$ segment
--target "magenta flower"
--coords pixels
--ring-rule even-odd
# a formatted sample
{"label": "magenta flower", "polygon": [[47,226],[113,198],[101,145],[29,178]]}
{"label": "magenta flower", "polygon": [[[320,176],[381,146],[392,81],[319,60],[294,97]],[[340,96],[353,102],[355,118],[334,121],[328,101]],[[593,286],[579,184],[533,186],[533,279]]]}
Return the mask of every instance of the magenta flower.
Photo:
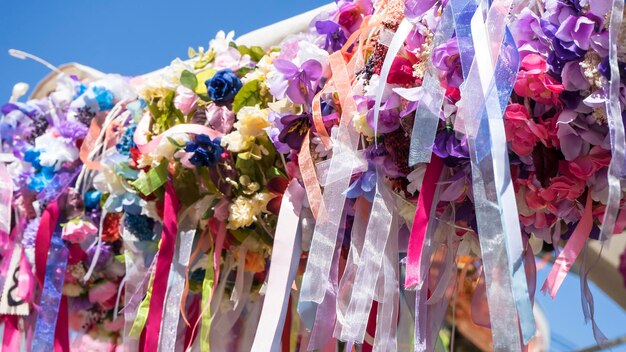
{"label": "magenta flower", "polygon": [[279,59],[274,62],[274,66],[283,74],[285,80],[288,80],[289,82],[286,92],[287,95],[293,103],[309,105],[313,99],[315,93],[315,89],[311,82],[316,81],[322,76],[322,66],[318,61],[311,59],[306,61],[299,67],[290,61],[281,59]]}

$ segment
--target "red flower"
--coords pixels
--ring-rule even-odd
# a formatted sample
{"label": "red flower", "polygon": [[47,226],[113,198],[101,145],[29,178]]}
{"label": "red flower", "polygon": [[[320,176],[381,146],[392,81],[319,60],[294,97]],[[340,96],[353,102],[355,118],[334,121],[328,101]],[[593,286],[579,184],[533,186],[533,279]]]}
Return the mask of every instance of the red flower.
{"label": "red flower", "polygon": [[120,223],[120,215],[117,213],[107,213],[104,220],[103,227],[102,236],[102,240],[106,242],[113,242],[119,239],[120,235],[119,231]]}
{"label": "red flower", "polygon": [[604,149],[599,146],[594,146],[590,151],[588,155],[581,155],[574,160],[568,163],[568,170],[576,177],[582,180],[587,180],[596,172],[601,168],[609,165],[611,158],[610,151]]}
{"label": "red flower", "polygon": [[399,56],[394,59],[387,80],[387,84],[396,84],[407,85],[415,83],[415,78],[413,75],[413,66],[410,60]]}
{"label": "red flower", "polygon": [[275,197],[270,200],[266,206],[267,210],[276,215],[280,214],[279,213],[282,202],[283,195],[289,184],[289,180],[285,177],[280,176],[276,176],[269,180],[267,186],[268,189]]}
{"label": "red flower", "polygon": [[558,95],[564,90],[564,86],[555,79],[547,74],[547,63],[539,54],[531,54],[524,57],[521,63],[521,68],[514,86],[514,90],[516,94],[522,97],[527,97],[544,104],[556,105],[559,101]]}

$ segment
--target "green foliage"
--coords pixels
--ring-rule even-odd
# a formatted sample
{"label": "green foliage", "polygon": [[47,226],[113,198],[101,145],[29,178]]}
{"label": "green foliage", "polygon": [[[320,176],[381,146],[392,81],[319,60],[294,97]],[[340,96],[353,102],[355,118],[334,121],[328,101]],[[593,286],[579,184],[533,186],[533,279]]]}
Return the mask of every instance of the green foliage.
{"label": "green foliage", "polygon": [[261,102],[260,95],[260,86],[258,80],[252,80],[245,84],[237,94],[234,99],[233,106],[233,110],[236,114],[243,106],[255,106]]}

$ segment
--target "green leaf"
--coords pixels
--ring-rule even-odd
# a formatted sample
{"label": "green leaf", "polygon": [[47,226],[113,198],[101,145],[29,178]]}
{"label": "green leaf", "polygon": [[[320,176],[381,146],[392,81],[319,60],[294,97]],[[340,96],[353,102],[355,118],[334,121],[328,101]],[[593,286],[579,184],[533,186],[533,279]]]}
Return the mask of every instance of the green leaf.
{"label": "green leaf", "polygon": [[169,159],[164,158],[158,166],[151,169],[142,177],[136,180],[131,183],[139,191],[146,196],[152,194],[156,190],[163,186],[167,182],[168,176],[168,169]]}
{"label": "green leaf", "polygon": [[193,170],[184,168],[179,168],[174,176],[174,180],[173,184],[176,192],[182,205],[187,206],[191,205],[200,198],[200,193],[198,187],[198,183],[195,176]]}
{"label": "green leaf", "polygon": [[243,106],[254,106],[260,102],[260,89],[258,80],[252,80],[245,84],[237,94],[234,99],[233,106],[233,110],[236,114]]}
{"label": "green leaf", "polygon": [[260,61],[263,56],[265,56],[266,52],[262,47],[258,46],[254,46],[250,48],[250,50],[251,54],[250,54],[252,61],[256,62]]}
{"label": "green leaf", "polygon": [[262,176],[259,169],[258,165],[258,161],[251,158],[249,159],[245,159],[238,156],[236,162],[236,168],[242,175],[246,175],[250,177],[252,181],[258,182],[262,180]]}
{"label": "green leaf", "polygon": [[272,165],[265,173],[266,179],[270,180],[271,179],[275,177],[285,177],[285,176],[277,167],[273,166]]}
{"label": "green leaf", "polygon": [[243,67],[239,69],[235,72],[238,75],[236,76],[242,77],[246,75],[248,73],[254,70],[254,68],[250,67]]}
{"label": "green leaf", "polygon": [[197,78],[195,74],[187,70],[184,70],[181,75],[180,79],[180,83],[184,86],[194,91],[197,86],[198,82]]}

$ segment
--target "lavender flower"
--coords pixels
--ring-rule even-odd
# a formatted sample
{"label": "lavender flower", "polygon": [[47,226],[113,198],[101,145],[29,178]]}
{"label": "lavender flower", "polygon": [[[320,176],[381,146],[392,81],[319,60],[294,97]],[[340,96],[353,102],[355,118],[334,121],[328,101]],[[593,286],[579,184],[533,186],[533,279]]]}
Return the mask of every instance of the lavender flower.
{"label": "lavender flower", "polygon": [[330,20],[324,21],[318,21],[314,24],[318,33],[326,35],[324,47],[325,50],[329,51],[329,47],[333,51],[340,50],[345,43],[346,43],[347,39],[340,25]]}
{"label": "lavender flower", "polygon": [[322,65],[317,61],[313,59],[307,60],[299,67],[290,61],[282,59],[278,59],[273,63],[279,72],[283,74],[285,80],[289,81],[286,92],[287,95],[293,103],[309,105],[313,99],[315,92],[314,88],[311,83],[312,81],[316,81],[322,76]]}

